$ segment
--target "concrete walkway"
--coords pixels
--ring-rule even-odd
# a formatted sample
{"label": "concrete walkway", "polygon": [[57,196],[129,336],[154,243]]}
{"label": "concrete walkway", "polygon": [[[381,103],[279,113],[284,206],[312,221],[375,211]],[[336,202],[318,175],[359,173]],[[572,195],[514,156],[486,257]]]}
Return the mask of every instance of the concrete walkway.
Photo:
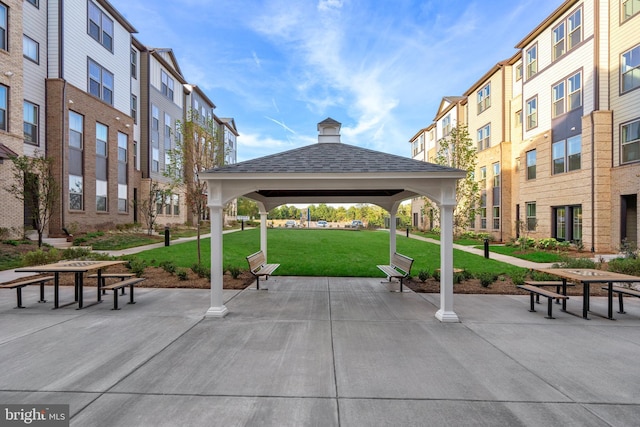
{"label": "concrete walkway", "polygon": [[[628,312],[612,321],[593,315],[590,321],[555,309],[556,320],[545,319],[545,306],[530,314],[527,296],[455,295],[455,307],[462,323],[444,325],[435,319],[439,295],[389,292],[392,285],[373,278],[272,277],[266,283],[268,290],[223,291],[230,314],[222,319],[202,318],[209,306],[209,290],[141,288],[137,293],[135,305],[124,305],[121,311],[111,311],[110,299],[79,311],[71,306],[51,311],[52,303],[37,304],[38,287],[25,287],[25,309],[15,309],[15,292],[0,299],[0,403],[70,404],[71,426],[364,426],[484,425],[491,426],[636,426],[640,415],[640,371],[637,367],[640,350],[640,299],[633,298],[624,304]],[[606,314],[606,299],[592,297],[591,306],[594,313]],[[571,296],[567,310],[580,313],[582,299]],[[61,301],[73,300],[73,288],[63,288]],[[88,288],[85,299],[96,298]]]}

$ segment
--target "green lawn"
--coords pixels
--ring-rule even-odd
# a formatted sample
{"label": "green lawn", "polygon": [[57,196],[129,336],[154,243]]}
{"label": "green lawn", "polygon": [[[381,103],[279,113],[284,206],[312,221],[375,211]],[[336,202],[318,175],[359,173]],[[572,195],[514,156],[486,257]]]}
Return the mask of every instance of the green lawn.
{"label": "green lawn", "polygon": [[[493,252],[518,258],[534,262],[545,263],[561,262],[563,254],[562,252],[555,252],[536,250],[531,250],[523,253],[519,247],[509,246],[499,246],[489,245],[490,252]],[[485,248],[482,246],[476,246],[477,248],[481,249]]]}
{"label": "green lawn", "polygon": [[[267,233],[268,237],[268,259],[270,263],[280,263],[280,268],[276,271],[276,275],[367,277],[383,277],[376,265],[389,263],[388,249],[389,233],[384,231],[373,231],[286,229],[269,229]],[[226,234],[223,238],[224,252],[223,266],[233,265],[247,270],[246,256],[259,250],[260,241],[259,228]],[[415,259],[411,274],[416,275],[421,270],[433,271],[440,266],[440,246],[398,235],[397,240],[397,251]],[[151,250],[139,253],[135,256],[157,266],[162,261],[172,260],[177,266],[188,268],[197,262],[195,241]],[[474,274],[485,272],[508,275],[515,272],[523,272],[521,268],[457,250],[454,250],[454,267],[466,269]],[[203,265],[210,266],[210,239],[202,239],[201,244]]]}

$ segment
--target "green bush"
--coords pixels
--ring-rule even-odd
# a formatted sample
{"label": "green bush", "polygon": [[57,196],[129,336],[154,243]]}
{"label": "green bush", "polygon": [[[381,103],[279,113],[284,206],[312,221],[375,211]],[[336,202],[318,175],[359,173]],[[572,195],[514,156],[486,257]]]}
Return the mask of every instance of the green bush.
{"label": "green bush", "polygon": [[486,288],[488,287],[498,279],[498,275],[495,274],[490,272],[482,272],[477,275],[477,277],[480,281],[481,286]]}
{"label": "green bush", "polygon": [[131,258],[128,258],[127,268],[131,270],[136,276],[137,277],[142,277],[147,266],[147,262],[144,260],[133,257],[129,257]]}
{"label": "green bush", "polygon": [[92,253],[91,250],[84,248],[68,248],[63,251],[61,257],[63,259],[86,259],[90,258]]}
{"label": "green bush", "polygon": [[596,269],[596,263],[589,258],[577,258],[563,257],[559,263],[554,263],[553,266],[555,268],[583,268]]}
{"label": "green bush", "polygon": [[524,272],[512,272],[510,276],[512,281],[516,286],[521,285],[523,285],[526,278],[526,272],[522,271]]}
{"label": "green bush", "polygon": [[61,259],[60,254],[58,250],[54,248],[48,251],[44,251],[41,249],[25,253],[22,258],[22,262],[23,266],[27,266],[42,265],[56,262]]}
{"label": "green bush", "polygon": [[177,267],[173,261],[162,261],[159,265],[161,268],[172,275],[176,273]]}
{"label": "green bush", "polygon": [[440,271],[435,269],[432,275],[433,279],[437,281],[440,281]]}
{"label": "green bush", "polygon": [[609,261],[609,270],[614,272],[631,275],[635,276],[640,275],[640,259],[636,258],[617,258]]}
{"label": "green bush", "polygon": [[542,238],[544,239],[539,239],[535,244],[536,249],[548,250],[552,250],[557,248],[559,242],[554,238]]}
{"label": "green bush", "polygon": [[205,266],[201,264],[194,264],[191,268],[194,273],[198,275],[198,277],[203,278],[205,277],[209,279],[211,278],[211,273],[210,268]]}
{"label": "green bush", "polygon": [[421,282],[424,283],[431,275],[432,274],[428,271],[430,270],[420,270],[418,273],[418,277]]}
{"label": "green bush", "polygon": [[188,278],[188,274],[187,270],[180,268],[176,270],[176,275],[180,281],[186,281]]}
{"label": "green bush", "polygon": [[19,244],[19,242],[15,240],[5,240],[1,243],[6,244],[13,246],[18,246]]}
{"label": "green bush", "polygon": [[228,265],[225,270],[229,272],[233,279],[237,279],[240,275],[242,273],[242,269],[240,267],[231,265]]}

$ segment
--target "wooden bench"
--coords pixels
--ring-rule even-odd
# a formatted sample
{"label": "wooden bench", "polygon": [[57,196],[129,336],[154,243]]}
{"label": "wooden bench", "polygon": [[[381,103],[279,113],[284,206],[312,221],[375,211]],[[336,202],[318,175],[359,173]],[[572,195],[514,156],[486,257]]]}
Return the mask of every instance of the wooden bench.
{"label": "wooden bench", "polygon": [[40,284],[40,298],[39,303],[45,303],[46,301],[44,298],[44,287],[45,283],[54,279],[54,276],[48,276],[46,277],[38,277],[17,282],[8,284],[0,284],[0,288],[7,289],[16,289],[17,293],[17,306],[14,308],[26,308],[22,304],[22,288],[26,286],[31,285]]}
{"label": "wooden bench", "polygon": [[[102,290],[102,295],[106,294],[106,290],[103,288],[106,284],[106,278],[118,278],[122,281],[129,278],[135,277],[135,273],[101,273],[100,278],[101,276],[101,283],[98,284]],[[98,274],[91,274],[86,277],[91,278],[98,278]],[[125,287],[122,287],[121,295],[125,295]]]}
{"label": "wooden bench", "polygon": [[[560,294],[563,286],[563,281],[541,281],[525,280],[524,282],[525,284],[540,287],[549,287],[556,286],[556,293]],[[575,286],[575,284],[567,281],[566,285],[567,287],[571,286]],[[536,294],[536,303],[539,303],[539,296],[541,295]],[[556,304],[560,304],[560,300],[556,300]],[[563,310],[567,307],[563,306]],[[565,294],[564,290],[562,293]]]}
{"label": "wooden bench", "polygon": [[530,292],[530,312],[535,312],[535,301],[534,295],[540,295],[548,298],[548,314],[545,318],[551,319],[555,318],[552,315],[553,299],[559,299],[565,301],[570,298],[568,296],[557,293],[552,292],[542,288],[528,284],[522,285],[517,285],[517,287],[526,291]]}
{"label": "wooden bench", "polygon": [[394,252],[391,258],[391,263],[388,265],[377,265],[377,267],[386,274],[389,281],[393,278],[399,279],[400,283],[400,292],[403,292],[403,279],[407,277],[410,273],[411,268],[414,261],[413,259],[401,254]]}
{"label": "wooden bench", "polygon": [[[640,292],[634,289],[617,286],[612,286],[612,292],[618,294],[619,308],[619,314],[625,314],[623,300],[624,295],[634,296],[640,298]],[[601,288],[608,291],[608,287],[605,286]]]}
{"label": "wooden bench", "polygon": [[264,252],[261,250],[257,252],[246,257],[249,265],[250,272],[257,278],[256,287],[259,291],[259,281],[261,276],[264,276],[266,281],[271,274],[281,265],[279,264],[267,264]]}
{"label": "wooden bench", "polygon": [[143,281],[147,278],[139,277],[133,277],[128,279],[124,280],[108,285],[102,287],[103,290],[114,290],[114,305],[112,310],[119,310],[118,303],[118,290],[128,286],[130,287],[130,300],[128,304],[135,304],[134,297],[134,286]]}

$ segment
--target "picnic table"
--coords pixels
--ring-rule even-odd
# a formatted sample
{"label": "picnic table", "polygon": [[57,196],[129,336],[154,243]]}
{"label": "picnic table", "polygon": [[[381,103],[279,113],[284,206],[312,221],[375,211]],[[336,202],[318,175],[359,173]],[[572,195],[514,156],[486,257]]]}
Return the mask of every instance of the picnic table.
{"label": "picnic table", "polygon": [[565,286],[567,280],[577,283],[583,284],[583,307],[582,318],[589,319],[588,314],[590,310],[590,284],[607,284],[606,288],[608,296],[608,310],[607,319],[614,320],[613,315],[613,303],[614,283],[640,283],[640,277],[602,270],[583,268],[543,268],[534,270],[554,275],[561,278]]}
{"label": "picnic table", "polygon": [[65,306],[78,302],[77,310],[84,308],[83,299],[83,286],[84,282],[83,275],[90,271],[97,271],[97,301],[86,306],[90,306],[101,302],[101,295],[102,271],[108,267],[115,265],[122,264],[126,262],[121,260],[103,261],[70,260],[43,265],[20,268],[15,270],[17,272],[29,272],[45,274],[54,274],[54,308],[59,308],[59,273],[75,273],[74,285],[75,289],[75,301],[62,305]]}

